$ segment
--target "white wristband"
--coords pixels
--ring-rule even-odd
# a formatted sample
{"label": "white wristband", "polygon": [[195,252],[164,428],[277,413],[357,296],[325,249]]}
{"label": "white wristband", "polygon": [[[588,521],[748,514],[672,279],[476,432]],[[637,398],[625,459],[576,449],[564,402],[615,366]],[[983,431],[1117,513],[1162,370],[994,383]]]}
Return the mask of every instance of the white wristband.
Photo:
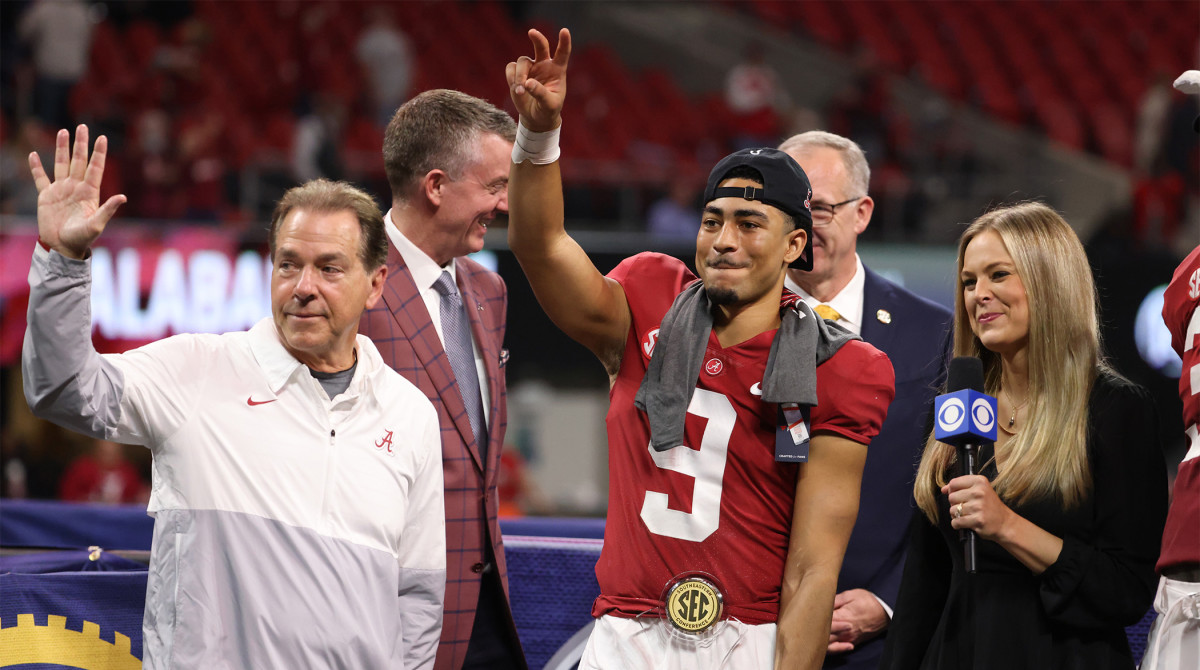
{"label": "white wristband", "polygon": [[555,162],[559,159],[560,155],[559,139],[561,130],[561,125],[553,130],[544,132],[536,132],[528,130],[523,124],[518,123],[517,131],[512,153],[512,160],[514,164],[519,164],[526,160],[530,160],[536,165],[543,165]]}

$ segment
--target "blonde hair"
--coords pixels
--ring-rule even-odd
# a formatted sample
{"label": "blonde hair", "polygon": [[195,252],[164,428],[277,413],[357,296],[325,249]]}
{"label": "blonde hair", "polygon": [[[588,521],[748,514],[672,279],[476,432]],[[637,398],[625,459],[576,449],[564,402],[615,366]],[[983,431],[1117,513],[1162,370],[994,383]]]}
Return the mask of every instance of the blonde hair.
{"label": "blonde hair", "polygon": [[[1005,466],[992,483],[997,494],[1004,500],[1020,503],[1053,496],[1068,508],[1078,503],[1090,491],[1091,479],[1087,464],[1088,399],[1098,371],[1106,368],[1102,358],[1096,293],[1090,265],[1077,235],[1059,214],[1044,204],[1033,202],[996,209],[981,216],[965,230],[959,241],[957,263],[958,272],[954,327],[954,356],[977,356],[983,361],[986,392],[996,397],[1001,387],[1001,356],[986,349],[970,328],[971,315],[965,312],[962,272],[965,251],[972,240],[987,231],[998,233],[1026,290],[1029,310],[1028,356],[1028,414],[1024,428],[1005,443]],[[937,522],[937,496],[956,457],[956,449],[929,436],[918,470],[914,492],[917,503],[931,521]]]}

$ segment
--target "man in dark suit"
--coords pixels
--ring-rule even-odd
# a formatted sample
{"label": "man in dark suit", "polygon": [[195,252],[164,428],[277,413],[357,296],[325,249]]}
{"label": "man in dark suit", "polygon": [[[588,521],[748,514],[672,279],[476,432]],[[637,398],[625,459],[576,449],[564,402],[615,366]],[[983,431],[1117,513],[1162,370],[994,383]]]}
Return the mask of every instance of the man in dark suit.
{"label": "man in dark suit", "polygon": [[447,578],[443,627],[436,663],[437,670],[525,668],[525,662],[508,602],[506,562],[497,517],[497,476],[506,423],[505,349],[501,348],[506,325],[507,292],[502,278],[465,256],[482,249],[488,224],[507,213],[507,184],[515,126],[511,117],[487,102],[456,91],[434,90],[421,93],[400,107],[386,129],[383,152],[393,203],[386,220],[389,236],[388,277],[382,301],[364,315],[360,331],[373,339],[385,360],[426,394],[438,411],[441,428],[445,487]]}
{"label": "man in dark suit", "polygon": [[810,272],[790,270],[787,286],[801,295],[815,311],[860,335],[867,342],[887,354],[894,367],[896,394],[880,432],[871,445],[864,470],[858,518],[846,551],[839,579],[829,646],[824,668],[875,668],[878,664],[903,568],[914,475],[925,440],[929,413],[949,356],[949,309],[909,292],[866,268],[856,254],[857,237],[869,226],[874,202],[867,193],[870,171],[861,147],[848,139],[822,131],[812,131],[791,137],[778,148],[792,156],[808,174],[812,187],[814,265]]}

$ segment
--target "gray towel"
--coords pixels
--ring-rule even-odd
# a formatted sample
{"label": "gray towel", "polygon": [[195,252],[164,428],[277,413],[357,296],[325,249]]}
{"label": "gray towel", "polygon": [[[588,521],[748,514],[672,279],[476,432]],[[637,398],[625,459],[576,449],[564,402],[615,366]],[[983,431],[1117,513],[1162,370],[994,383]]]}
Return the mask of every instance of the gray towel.
{"label": "gray towel", "polygon": [[[682,291],[661,321],[657,341],[646,373],[634,401],[636,407],[647,413],[651,430],[651,444],[656,451],[664,451],[683,444],[685,417],[700,371],[712,327],[712,308],[701,281],[697,280]],[[807,305],[785,289],[785,303],[792,305],[782,307],[781,324],[772,343],[762,384],[762,399],[766,402],[815,406],[818,401],[816,389],[816,367],[830,358],[846,342],[860,338],[837,324],[817,317]]]}

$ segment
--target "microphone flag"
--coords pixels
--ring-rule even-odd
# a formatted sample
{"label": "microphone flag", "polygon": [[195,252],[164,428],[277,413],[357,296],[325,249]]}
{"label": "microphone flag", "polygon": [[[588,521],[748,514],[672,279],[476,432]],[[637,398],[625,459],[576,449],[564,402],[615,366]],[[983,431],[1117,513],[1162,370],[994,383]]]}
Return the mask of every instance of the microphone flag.
{"label": "microphone flag", "polygon": [[983,383],[982,362],[975,357],[956,357],[951,362],[948,375],[948,392],[935,398],[935,427],[934,436],[936,440],[956,446],[995,441],[997,434],[997,399],[982,392]]}

